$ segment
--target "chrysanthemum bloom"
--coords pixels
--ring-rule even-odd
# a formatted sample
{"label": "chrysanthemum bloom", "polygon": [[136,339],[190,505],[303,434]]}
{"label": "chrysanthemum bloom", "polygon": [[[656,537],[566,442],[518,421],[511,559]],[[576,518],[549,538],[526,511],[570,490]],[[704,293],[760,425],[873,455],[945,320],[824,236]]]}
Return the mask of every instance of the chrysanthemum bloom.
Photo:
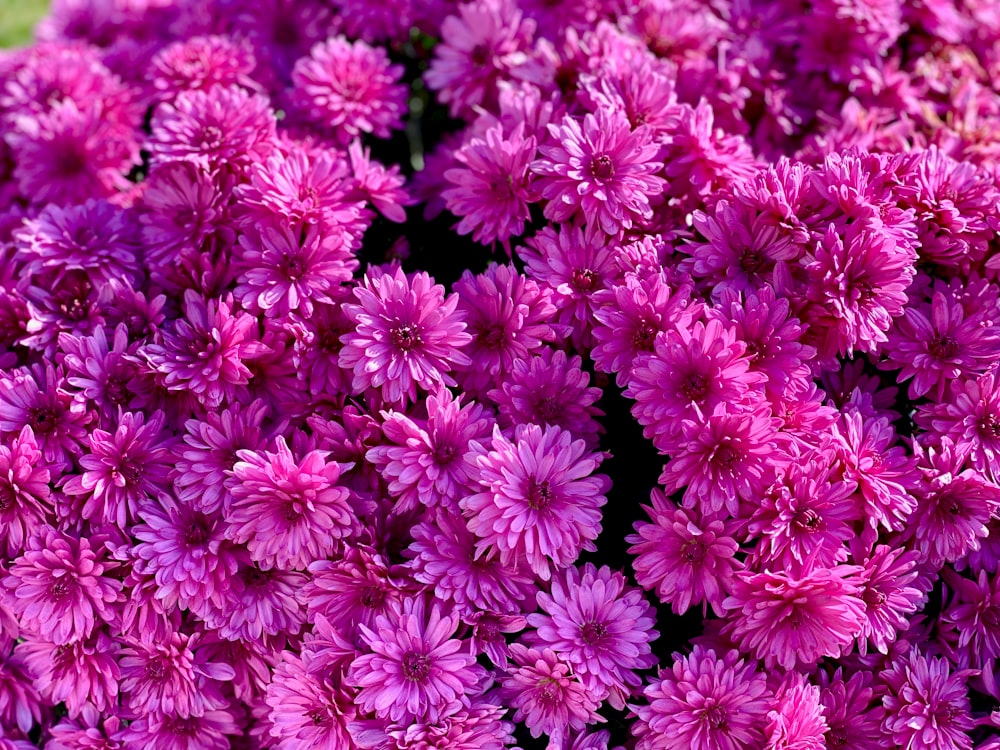
{"label": "chrysanthemum bloom", "polygon": [[261,427],[267,412],[265,404],[258,399],[246,406],[235,404],[220,413],[209,411],[200,419],[188,419],[185,424],[186,433],[183,438],[183,444],[177,444],[174,449],[175,462],[172,476],[177,499],[195,509],[210,515],[231,504],[231,489],[235,481],[232,474],[240,450],[258,451],[264,448],[265,442]]}
{"label": "chrysanthemum bloom", "polygon": [[538,354],[515,361],[511,370],[505,373],[505,378],[500,387],[490,391],[488,395],[498,409],[498,423],[506,430],[511,430],[518,424],[535,424],[541,426],[557,426],[586,441],[592,447],[596,447],[599,433],[603,431],[598,419],[605,414],[595,404],[603,394],[600,388],[590,386],[590,377],[582,368],[582,359],[578,356],[568,357],[564,351],[544,348]]}
{"label": "chrysanthemum bloom", "polygon": [[151,714],[141,716],[134,720],[116,736],[128,748],[155,747],[159,750],[226,750],[231,747],[233,737],[244,733],[230,709],[220,708],[206,710],[203,715],[186,717],[173,715]]}
{"label": "chrysanthemum bloom", "polygon": [[109,198],[131,185],[125,176],[140,160],[138,142],[134,131],[116,127],[106,120],[100,103],[79,106],[70,99],[55,104],[46,112],[36,115],[21,115],[15,118],[16,125],[6,137],[15,165],[13,174],[22,194],[37,204],[54,203],[67,206],[88,198]]}
{"label": "chrysanthemum bloom", "polygon": [[275,116],[265,96],[252,94],[237,86],[216,86],[206,90],[184,91],[171,101],[162,103],[154,110],[148,147],[153,165],[175,160],[189,161],[212,172],[222,167],[241,172],[253,163],[263,161],[275,148]]}
{"label": "chrysanthemum bloom", "polygon": [[644,429],[644,433],[663,452],[672,444],[670,438],[680,434],[682,419],[712,414],[721,403],[733,407],[745,402],[764,380],[764,375],[750,370],[750,359],[744,355],[745,345],[736,339],[736,330],[715,319],[706,323],[699,321],[690,326],[678,325],[665,333],[656,334],[653,353],[638,356],[635,360],[632,375],[624,394],[636,401],[631,410]]}
{"label": "chrysanthemum bloom", "polygon": [[492,547],[499,549],[503,564],[516,566],[527,564],[537,577],[548,581],[554,570],[572,564],[584,549],[594,549],[593,542],[601,531],[600,509],[606,502],[605,493],[611,484],[606,476],[594,473],[603,458],[601,454],[589,452],[584,440],[573,440],[571,434],[557,427],[542,428],[536,425],[518,425],[511,442],[496,427],[490,447],[476,458],[483,490],[460,501],[470,529],[480,538],[476,549],[481,552]]}
{"label": "chrysanthemum bloom", "polygon": [[989,371],[975,379],[962,379],[951,382],[951,398],[929,409],[924,416],[918,411],[917,420],[918,424],[926,427],[929,422],[935,431],[951,438],[954,442],[956,454],[966,457],[973,467],[995,484],[1000,484],[1000,366],[994,365]]}
{"label": "chrysanthemum bloom", "polygon": [[937,568],[945,562],[955,562],[980,547],[982,539],[989,535],[988,525],[1000,508],[1000,488],[989,482],[975,469],[962,469],[965,461],[949,437],[942,437],[939,446],[924,448],[919,443],[915,445],[915,451],[920,462],[920,471],[925,480],[916,491],[916,507],[904,532],[916,554]]}
{"label": "chrysanthemum bloom", "polygon": [[824,708],[820,701],[820,691],[817,686],[809,684],[803,674],[793,673],[785,678],[776,690],[773,709],[767,712],[767,721],[764,732],[767,750],[826,750],[825,734],[829,728],[824,715]]}
{"label": "chrysanthemum bloom", "polygon": [[541,158],[532,163],[531,169],[537,176],[537,188],[541,197],[548,201],[544,208],[545,217],[555,222],[565,222],[577,214],[609,235],[615,236],[652,216],[650,201],[662,193],[666,181],[657,174],[663,164],[656,159],[659,148],[652,140],[653,131],[645,126],[633,131],[624,113],[601,109],[594,113],[584,115],[582,123],[572,116],[565,116],[560,123],[546,126],[552,139],[539,145]]}
{"label": "chrysanthemum bloom", "polygon": [[88,400],[91,406],[99,411],[98,426],[107,429],[116,419],[120,411],[130,409],[134,396],[130,391],[129,384],[136,375],[136,367],[129,357],[137,348],[129,343],[129,331],[124,323],[119,323],[112,332],[107,330],[109,326],[98,327],[91,336],[76,336],[61,332],[58,345],[65,355],[63,364],[67,372],[67,383],[77,390],[77,396]]}
{"label": "chrysanthemum bloom", "polygon": [[415,401],[418,386],[427,391],[441,383],[452,386],[456,383],[447,372],[455,365],[469,365],[471,360],[460,350],[472,337],[466,332],[462,314],[456,311],[458,299],[455,294],[446,298],[443,286],[435,284],[427,273],[420,272],[408,277],[400,267],[389,273],[373,267],[366,274],[361,285],[355,288],[354,295],[360,304],[346,304],[342,307],[357,329],[341,338],[344,344],[340,357],[340,366],[354,371],[354,389],[379,388],[385,402],[396,404],[404,400]]}
{"label": "chrysanthemum bloom", "polygon": [[0,534],[7,559],[13,559],[23,552],[26,542],[51,513],[49,480],[51,475],[35,440],[31,427],[26,425],[8,445],[0,445]]}
{"label": "chrysanthemum bloom", "polygon": [[263,570],[248,561],[241,561],[241,565],[235,576],[230,577],[230,585],[223,604],[220,608],[213,610],[205,620],[210,627],[218,629],[220,635],[227,640],[250,640],[261,643],[273,636],[294,636],[299,632],[305,620],[305,608],[303,600],[303,590],[308,580],[303,574],[275,569]]}
{"label": "chrysanthemum bloom", "polygon": [[294,750],[306,746],[319,750],[338,750],[353,746],[347,727],[355,712],[349,696],[297,655],[284,650],[267,687],[266,703],[269,708],[270,735],[275,738],[277,750]]}
{"label": "chrysanthemum bloom", "polygon": [[[996,625],[1000,620],[1000,579],[981,569],[973,581],[946,569],[944,574],[946,584],[954,593],[954,597],[942,614],[943,622],[954,627],[958,635],[959,656],[957,662],[961,667],[981,668],[992,671],[996,660],[1000,655],[1000,630]],[[996,677],[984,674],[983,678],[990,692],[996,692]]]}
{"label": "chrysanthemum bloom", "polygon": [[21,626],[28,632],[60,645],[88,637],[101,622],[114,620],[116,616],[114,605],[121,601],[122,583],[107,574],[117,567],[116,563],[106,560],[103,539],[95,538],[95,547],[87,537],[77,538],[44,525],[28,540],[26,552],[14,561],[2,583],[7,591],[6,604],[19,620]]}
{"label": "chrysanthemum bloom", "polygon": [[485,656],[497,667],[502,670],[507,670],[511,653],[505,634],[512,633],[519,633],[527,627],[527,619],[521,614],[499,614],[480,611],[465,617],[463,621],[472,628],[471,641],[473,652]]}
{"label": "chrysanthemum bloom", "polygon": [[674,288],[663,271],[657,270],[646,274],[628,273],[621,282],[595,294],[595,301],[600,300],[593,313],[596,322],[592,333],[596,343],[591,355],[597,370],[615,375],[618,386],[624,387],[629,379],[633,363],[639,353],[652,353],[656,335],[678,325],[688,326],[700,311],[699,306],[691,299],[692,287],[686,283]]}
{"label": "chrysanthemum bloom", "polygon": [[657,663],[649,644],[656,638],[654,610],[638,589],[628,586],[623,575],[603,565],[600,569],[589,562],[579,569],[571,565],[552,579],[549,592],[540,591],[535,598],[542,613],[528,615],[528,623],[537,630],[525,634],[525,642],[531,646],[551,648],[572,666],[576,675],[596,700],[607,698],[613,707],[624,708],[625,700],[641,683],[637,670],[646,669]]}
{"label": "chrysanthemum bloom", "polygon": [[379,553],[367,546],[348,544],[337,560],[319,560],[309,566],[310,578],[304,589],[304,599],[308,607],[310,621],[315,621],[317,616],[323,616],[340,632],[353,641],[357,641],[358,625],[374,626],[376,616],[388,614],[391,609],[400,609],[404,597],[413,594],[413,585],[402,566],[391,564]]}
{"label": "chrysanthemum bloom", "polygon": [[140,541],[135,545],[136,565],[139,572],[153,576],[157,586],[156,598],[168,610],[178,607],[200,613],[205,612],[208,600],[220,607],[223,600],[222,596],[229,586],[229,580],[238,570],[238,556],[224,537],[225,526],[220,515],[207,515],[181,503],[165,507],[156,502],[143,504],[137,513],[141,522],[132,527],[131,534]]}
{"label": "chrysanthemum bloom", "polygon": [[839,565],[832,568],[814,568],[794,578],[784,573],[742,571],[737,574],[733,595],[724,601],[723,606],[729,611],[726,629],[740,646],[770,667],[778,665],[790,670],[799,665],[811,665],[824,656],[839,657],[861,631],[864,608],[860,587],[856,579],[859,569],[849,565]]}
{"label": "chrysanthemum bloom", "polygon": [[690,508],[700,505],[707,515],[724,510],[733,516],[739,516],[739,501],[750,501],[762,495],[773,481],[775,468],[788,460],[776,449],[776,421],[765,406],[728,414],[725,405],[720,405],[703,419],[685,419],[681,425],[681,436],[665,448],[671,457],[658,480],[669,493],[684,489],[683,506]]}
{"label": "chrysanthemum bloom", "polygon": [[67,388],[62,370],[47,364],[0,374],[0,433],[19,434],[25,426],[30,427],[45,463],[53,472],[69,468],[72,458],[82,453],[82,443],[86,439],[89,416],[85,409],[85,404],[74,398]]}
{"label": "chrysanthemum bloom", "polygon": [[445,614],[436,602],[428,611],[424,599],[418,597],[405,600],[401,610],[377,617],[374,628],[360,626],[365,653],[354,660],[345,678],[347,683],[361,689],[356,698],[357,705],[365,712],[374,712],[378,718],[395,722],[434,722],[461,709],[471,697],[481,692],[484,672],[467,650],[465,642],[455,637],[459,622],[457,614]]}
{"label": "chrysanthemum bloom", "polygon": [[[356,139],[348,146],[348,155],[354,176],[354,189],[351,195],[356,199],[366,201],[388,220],[397,223],[405,222],[407,217],[405,207],[414,203],[404,185],[406,180],[400,173],[399,165],[386,166],[370,158],[370,148],[362,146],[360,139]],[[364,208],[361,217],[369,221],[376,216],[371,209]]]}
{"label": "chrysanthemum bloom", "polygon": [[632,730],[637,739],[636,750],[669,750],[680,747],[696,750],[750,750],[761,746],[765,719],[772,700],[765,677],[734,650],[718,656],[714,650],[696,644],[688,656],[675,655],[671,668],[662,671],[644,690],[644,697],[650,704],[631,706],[639,717]]}
{"label": "chrysanthemum bloom", "polygon": [[525,17],[515,2],[508,0],[477,0],[457,6],[456,14],[447,16],[441,24],[440,42],[435,48],[434,58],[425,76],[427,86],[438,93],[438,101],[448,105],[452,117],[471,117],[478,107],[488,110],[495,109],[498,97],[497,84],[503,79],[527,80],[542,83],[545,79],[544,68],[529,57],[535,25]]}
{"label": "chrysanthemum bloom", "polygon": [[732,591],[735,571],[742,566],[734,557],[740,546],[734,539],[737,521],[717,519],[697,521],[699,516],[695,512],[676,507],[665,498],[661,489],[655,487],[651,493],[652,506],[643,506],[653,523],[639,521],[634,524],[636,533],[626,537],[630,554],[634,555],[633,568],[636,580],[643,588],[655,591],[660,601],[670,604],[675,614],[682,615],[692,606],[702,605],[703,615],[710,605],[717,616],[725,613],[721,603]]}
{"label": "chrysanthemum bloom", "polygon": [[244,232],[239,241],[242,251],[235,263],[241,272],[234,293],[244,309],[270,317],[285,317],[295,311],[307,316],[312,314],[315,302],[333,302],[338,296],[338,287],[351,279],[358,262],[340,236],[333,234],[322,234],[316,226],[288,224],[286,219],[259,222]]}
{"label": "chrysanthemum bloom", "polygon": [[101,722],[101,717],[96,717],[92,720],[79,721],[63,718],[48,730],[49,737],[45,747],[54,750],[121,750],[120,734],[121,720],[116,716],[106,715]]}
{"label": "chrysanthemum bloom", "polygon": [[292,452],[282,435],[275,440],[276,452],[242,450],[238,452],[239,461],[233,467],[234,483],[232,489],[233,502],[226,516],[229,537],[237,543],[246,544],[252,558],[264,568],[304,570],[311,562],[324,558],[332,552],[340,539],[350,534],[354,527],[353,513],[348,502],[349,490],[339,485],[340,473],[351,466],[328,461],[326,451],[313,450],[298,458]]}
{"label": "chrysanthemum bloom", "polygon": [[229,665],[207,662],[197,649],[199,635],[187,635],[175,631],[162,641],[138,640],[127,641],[118,658],[121,674],[120,689],[127,707],[138,714],[159,713],[183,718],[203,716],[208,711],[225,707],[226,703],[221,694],[218,682],[232,679],[234,671]]}
{"label": "chrysanthemum bloom", "polygon": [[440,719],[435,723],[393,724],[383,728],[380,722],[357,722],[351,725],[355,743],[365,750],[392,750],[396,748],[425,748],[429,750],[504,750],[514,743],[512,722],[503,720],[507,708],[491,703],[477,702],[469,708]]}
{"label": "chrysanthemum bloom", "polygon": [[967,316],[961,300],[956,298],[953,290],[939,282],[935,287],[929,303],[907,306],[902,317],[896,320],[892,335],[884,347],[888,357],[887,367],[899,370],[899,380],[913,379],[908,388],[909,398],[914,399],[929,393],[938,403],[944,400],[948,383],[958,378],[978,375],[1000,357],[1000,331],[982,314]]}
{"label": "chrysanthemum bloom", "polygon": [[[405,42],[418,17],[425,10],[412,0],[390,0],[374,5],[364,0],[336,0],[333,4],[340,13],[338,21],[343,24],[349,38],[360,38],[372,45],[378,42]],[[426,10],[432,12],[440,10],[435,3],[430,3]],[[436,22],[440,23],[440,18],[435,18]],[[419,23],[417,27],[424,28]]]}
{"label": "chrysanthemum bloom", "polygon": [[49,362],[56,358],[58,337],[63,333],[80,336],[91,335],[96,328],[105,322],[98,298],[99,283],[84,270],[68,270],[58,277],[53,274],[31,276],[31,283],[24,286],[29,315],[24,330],[27,335],[23,336],[18,343],[39,353]]}
{"label": "chrysanthemum bloom", "polygon": [[11,731],[18,729],[25,734],[31,731],[34,724],[41,721],[41,699],[32,677],[27,672],[20,657],[12,653],[13,640],[5,634],[0,637],[0,651],[3,655],[0,659],[0,719],[3,723],[3,727]]}
{"label": "chrysanthemum bloom", "polygon": [[894,746],[920,750],[970,750],[972,746],[970,733],[974,725],[971,713],[966,680],[975,673],[971,669],[952,672],[946,659],[924,656],[914,647],[910,652],[895,659],[879,676],[889,690],[882,700],[887,713],[882,725],[883,731],[890,736]]}
{"label": "chrysanthemum bloom", "polygon": [[68,270],[83,270],[88,272],[97,283],[124,276],[136,281],[139,275],[137,224],[135,218],[128,212],[105,201],[90,200],[82,204],[64,208],[54,204],[46,205],[34,220],[27,221],[14,234],[18,259],[25,262],[25,274],[54,272],[57,278]]}
{"label": "chrysanthemum bloom", "polygon": [[444,176],[452,186],[442,193],[447,209],[461,219],[454,229],[463,235],[471,233],[475,241],[489,245],[499,241],[510,253],[510,239],[522,233],[526,221],[530,219],[528,205],[533,196],[530,186],[529,164],[536,154],[536,143],[533,137],[526,135],[523,121],[508,134],[500,123],[489,128],[481,136],[473,137],[453,154],[459,165],[445,172]]}
{"label": "chrysanthemum bloom", "polygon": [[164,331],[162,344],[147,344],[141,351],[141,356],[157,374],[159,384],[169,391],[191,392],[208,409],[216,408],[225,400],[232,402],[238,386],[247,386],[251,374],[246,362],[264,353],[266,347],[255,339],[257,321],[246,312],[233,313],[231,295],[228,300],[206,300],[191,289],[184,293],[184,317],[175,319],[172,327]]}
{"label": "chrysanthemum bloom", "polygon": [[316,45],[308,56],[299,59],[292,72],[292,87],[288,94],[295,109],[301,112],[307,120],[328,131],[343,145],[361,134],[371,134],[379,138],[388,138],[392,131],[402,128],[402,116],[406,111],[408,88],[398,82],[403,72],[403,65],[391,65],[384,48],[370,46],[362,41],[349,42],[344,36],[336,36]]}
{"label": "chrysanthemum bloom", "polygon": [[90,637],[57,645],[45,640],[27,638],[17,646],[16,652],[24,661],[26,669],[30,672],[43,699],[54,705],[64,702],[69,718],[76,718],[84,711],[95,711],[102,714],[117,708],[119,670],[115,659],[120,646],[103,630],[98,630]]}
{"label": "chrysanthemum bloom", "polygon": [[592,344],[593,315],[598,303],[597,293],[611,285],[621,274],[616,262],[614,250],[602,235],[591,228],[580,228],[563,223],[557,231],[548,226],[527,240],[527,246],[518,248],[518,254],[524,262],[527,275],[552,290],[552,300],[559,312],[555,322],[569,330],[572,343],[578,349],[588,349]]}
{"label": "chrysanthemum bloom", "polygon": [[396,511],[408,511],[421,505],[432,508],[444,505],[457,510],[457,500],[474,485],[476,473],[465,457],[470,452],[472,443],[481,445],[489,440],[494,422],[490,414],[477,402],[463,404],[461,397],[453,398],[447,389],[442,388],[426,398],[427,420],[417,420],[397,411],[383,412],[382,431],[390,443],[374,447],[367,452],[366,459],[378,467],[390,493],[397,499]]}
{"label": "chrysanthemum bloom", "polygon": [[820,699],[828,728],[826,735],[826,746],[846,750],[868,750],[885,745],[880,726],[885,713],[874,687],[875,678],[870,671],[862,670],[855,672],[845,679],[840,668],[831,676],[821,669],[817,675],[821,689]]}
{"label": "chrysanthemum bloom", "polygon": [[551,745],[561,746],[570,731],[581,731],[589,724],[605,719],[595,712],[600,704],[574,675],[570,666],[549,649],[537,650],[515,642],[510,648],[517,667],[510,669],[502,681],[500,695],[506,705],[515,710],[513,721],[523,721],[533,737],[547,736]]}
{"label": "chrysanthemum bloom", "polygon": [[821,360],[856,350],[873,352],[878,345],[887,341],[887,333],[894,318],[902,314],[907,298],[906,290],[914,276],[916,256],[912,248],[898,244],[883,232],[882,227],[866,222],[848,224],[842,233],[832,224],[828,227],[807,268],[809,279],[807,294],[813,304],[802,314],[811,327]]}
{"label": "chrysanthemum bloom", "polygon": [[98,429],[93,430],[89,438],[90,452],[79,459],[83,473],[70,477],[63,487],[65,494],[86,497],[82,510],[83,517],[92,521],[113,523],[123,530],[136,516],[136,510],[143,500],[156,498],[170,488],[170,458],[172,441],[164,430],[164,414],[156,411],[148,422],[142,413],[124,412],[119,414],[118,426],[114,434]]}
{"label": "chrysanthemum bloom", "polygon": [[150,62],[146,77],[155,99],[159,101],[170,101],[183,92],[199,89],[207,89],[217,85],[226,87],[236,85],[252,90],[258,87],[251,77],[256,64],[252,50],[245,42],[234,40],[224,36],[214,35],[194,37],[173,43],[159,51]]}
{"label": "chrysanthemum bloom", "polygon": [[516,271],[512,265],[491,265],[484,273],[475,276],[467,270],[452,287],[459,298],[457,309],[465,314],[466,331],[473,337],[465,350],[471,362],[455,367],[456,377],[463,389],[476,396],[494,387],[498,376],[511,370],[515,363],[541,348],[546,341],[555,341],[556,335],[551,324],[556,314],[551,291]]}

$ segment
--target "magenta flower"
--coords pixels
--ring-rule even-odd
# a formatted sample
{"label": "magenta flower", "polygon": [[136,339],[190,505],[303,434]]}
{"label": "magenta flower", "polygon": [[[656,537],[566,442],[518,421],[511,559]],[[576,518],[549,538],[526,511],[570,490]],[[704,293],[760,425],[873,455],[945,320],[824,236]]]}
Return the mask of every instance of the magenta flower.
{"label": "magenta flower", "polygon": [[68,716],[72,718],[94,711],[104,714],[117,708],[119,669],[115,658],[121,646],[103,630],[97,630],[89,637],[57,645],[46,640],[27,638],[17,646],[16,652],[24,661],[25,668],[32,674],[36,687],[43,698],[53,704],[65,703]]}
{"label": "magenta flower", "polygon": [[651,200],[659,197],[666,182],[656,174],[663,166],[656,158],[659,147],[652,142],[653,131],[645,126],[632,130],[625,114],[602,109],[583,117],[582,123],[573,117],[565,116],[560,123],[547,125],[551,140],[540,145],[541,158],[532,163],[531,168],[538,176],[537,186],[540,196],[548,201],[544,209],[545,217],[556,222],[565,222],[578,213],[590,224],[598,227],[607,234],[615,236],[652,216]]}
{"label": "magenta flower", "polygon": [[489,450],[484,447],[476,459],[482,491],[462,499],[460,503],[471,530],[479,537],[478,553],[493,547],[499,548],[502,563],[516,567],[526,563],[539,579],[548,580],[556,569],[572,564],[584,549],[593,549],[593,541],[600,532],[600,509],[606,502],[605,494],[610,484],[606,476],[594,473],[602,460],[601,454],[589,452],[584,440],[573,440],[571,434],[557,427],[542,428],[536,425],[518,425],[511,442],[496,429]]}
{"label": "magenta flower", "polygon": [[253,91],[258,87],[250,76],[256,65],[252,49],[244,42],[238,41],[219,35],[194,37],[170,44],[158,52],[150,62],[147,79],[157,101],[170,101],[185,91],[209,89],[213,86],[227,87],[237,85]]}
{"label": "magenta flower", "polygon": [[826,750],[827,746],[825,736],[829,728],[824,715],[824,708],[820,701],[820,691],[818,687],[808,683],[804,675],[793,672],[787,676],[776,690],[773,709],[768,712],[765,733],[766,747],[778,750]]}
{"label": "magenta flower", "polygon": [[994,365],[989,371],[975,379],[961,379],[951,382],[951,398],[929,409],[925,416],[918,412],[917,421],[923,426],[930,423],[936,431],[951,438],[955,446],[955,453],[966,458],[974,468],[995,484],[1000,484],[1000,366]]}
{"label": "magenta flower", "polygon": [[267,687],[266,703],[269,708],[270,735],[276,739],[278,750],[293,750],[306,744],[315,750],[340,750],[352,745],[347,723],[354,718],[354,709],[347,694],[338,689],[314,669],[304,659],[284,650]]}
{"label": "magenta flower", "polygon": [[357,704],[364,712],[374,712],[377,717],[395,722],[434,722],[467,706],[469,698],[481,690],[482,670],[464,647],[464,642],[454,637],[459,623],[457,615],[444,613],[436,603],[428,611],[421,597],[405,601],[401,610],[377,617],[374,628],[360,626],[365,653],[353,661],[346,678],[348,683],[358,687]]}
{"label": "magenta flower", "polygon": [[229,538],[238,543],[246,543],[252,558],[264,568],[303,570],[312,562],[323,558],[332,552],[340,539],[350,534],[355,525],[348,499],[349,491],[339,485],[340,474],[351,466],[328,461],[326,451],[311,450],[299,459],[292,452],[282,435],[276,439],[276,452],[242,450],[238,452],[239,461],[233,466],[234,484],[232,489],[233,501],[226,517]]}
{"label": "magenta flower", "polygon": [[[446,748],[450,750],[503,750],[513,743],[513,723],[502,720],[507,708],[489,703],[477,703],[470,708],[442,718],[437,723],[393,724],[384,729],[375,722],[358,723],[354,726],[365,726],[364,730],[354,733],[354,740],[362,750],[393,750],[400,747],[429,748]],[[370,728],[366,724],[376,725]]]}
{"label": "magenta flower", "polygon": [[656,662],[649,645],[656,637],[654,610],[639,590],[626,585],[625,577],[605,566],[599,569],[589,562],[580,568],[570,566],[552,579],[549,593],[539,592],[535,599],[542,613],[528,615],[528,622],[536,631],[527,633],[524,641],[533,646],[551,648],[573,667],[575,673],[592,697],[599,700],[607,698],[612,706],[623,709],[627,697],[642,683],[636,671],[652,667]]}
{"label": "magenta flower", "polygon": [[43,460],[31,427],[26,425],[8,446],[0,444],[0,534],[4,540],[6,559],[13,559],[23,552],[26,542],[47,519],[52,512],[49,486],[50,472]]}
{"label": "magenta flower", "polygon": [[636,580],[643,588],[655,591],[660,601],[670,604],[673,611],[679,615],[700,604],[704,614],[710,606],[717,615],[723,614],[722,600],[732,592],[735,572],[742,565],[734,558],[740,546],[733,538],[738,523],[732,520],[706,519],[696,524],[697,516],[693,511],[678,508],[668,502],[659,488],[655,488],[651,493],[652,506],[643,506],[653,523],[639,521],[634,524],[636,534],[627,536],[626,541],[630,543],[629,553],[634,555],[633,568]]}
{"label": "magenta flower", "polygon": [[863,670],[854,673],[845,679],[840,668],[831,677],[823,670],[818,674],[821,690],[821,701],[825,718],[829,728],[826,734],[827,747],[832,746],[849,750],[868,750],[885,744],[881,729],[881,723],[885,713],[880,701],[876,700],[875,678],[871,672]]}
{"label": "magenta flower", "polygon": [[102,623],[116,620],[115,605],[122,601],[122,582],[106,574],[115,569],[118,564],[106,560],[102,538],[94,538],[95,546],[87,537],[77,538],[43,525],[28,541],[26,551],[13,562],[2,583],[7,593],[6,604],[27,632],[60,645],[86,638]]}
{"label": "magenta flower", "polygon": [[644,697],[650,704],[632,706],[638,717],[632,731],[637,737],[636,750],[668,750],[679,747],[695,750],[750,750],[762,746],[764,724],[771,701],[771,694],[764,676],[734,650],[724,653],[720,658],[714,650],[696,645],[689,656],[675,654],[672,666],[665,670],[644,689]]}
{"label": "magenta flower", "polygon": [[165,750],[225,750],[231,746],[231,737],[243,733],[232,712],[225,708],[207,710],[201,716],[183,716],[155,714],[142,716],[131,722],[118,736],[126,747],[154,747]]}
{"label": "magenta flower", "polygon": [[300,573],[275,569],[263,570],[247,561],[241,561],[240,569],[229,580],[229,587],[222,606],[210,612],[205,619],[209,626],[218,630],[221,637],[235,641],[247,640],[261,644],[270,642],[270,637],[277,636],[287,637],[297,635],[306,619],[303,590],[308,578]]}
{"label": "magenta flower", "polygon": [[129,388],[130,382],[135,378],[137,369],[131,357],[136,347],[129,344],[129,331],[123,322],[114,327],[113,335],[105,332],[110,326],[97,327],[92,336],[76,336],[66,333],[60,334],[59,345],[65,354],[63,362],[67,372],[66,382],[74,388],[100,412],[99,426],[106,429],[116,420],[120,412],[130,410],[135,399]]}

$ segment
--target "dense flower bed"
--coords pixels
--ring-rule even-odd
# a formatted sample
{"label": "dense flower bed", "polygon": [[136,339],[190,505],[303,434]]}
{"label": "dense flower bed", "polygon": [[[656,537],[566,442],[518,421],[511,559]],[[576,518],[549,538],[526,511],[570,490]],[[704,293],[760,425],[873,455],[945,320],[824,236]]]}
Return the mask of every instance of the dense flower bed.
{"label": "dense flower bed", "polygon": [[35,45],[0,57],[0,750],[226,750],[498,750],[505,748],[680,750],[997,750],[1000,694],[1000,284],[1000,5],[983,0],[56,0]]}

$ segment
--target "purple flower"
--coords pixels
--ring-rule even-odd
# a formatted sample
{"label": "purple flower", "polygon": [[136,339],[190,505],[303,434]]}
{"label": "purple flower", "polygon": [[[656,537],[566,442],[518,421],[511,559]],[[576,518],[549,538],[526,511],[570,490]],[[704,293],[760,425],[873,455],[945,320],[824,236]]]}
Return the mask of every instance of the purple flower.
{"label": "purple flower", "polygon": [[303,742],[316,750],[337,750],[352,746],[347,724],[355,714],[347,693],[338,689],[300,657],[286,651],[281,653],[281,658],[267,687],[266,703],[269,708],[270,735],[276,739],[279,750],[291,750],[301,747]]}
{"label": "purple flower", "polygon": [[26,542],[49,517],[52,511],[49,486],[50,472],[42,457],[30,426],[26,425],[8,446],[0,444],[0,523],[7,559],[13,559],[23,552]]}
{"label": "purple flower", "polygon": [[150,62],[147,79],[157,101],[169,101],[185,91],[209,89],[213,86],[229,86],[238,85],[253,91],[258,87],[250,76],[256,65],[252,50],[245,42],[237,41],[221,35],[195,37],[175,42],[160,50]]}
{"label": "purple flower", "polygon": [[826,750],[827,746],[825,738],[828,727],[824,714],[824,708],[820,701],[820,691],[818,687],[808,683],[803,675],[792,673],[785,678],[775,693],[774,708],[768,712],[765,730],[766,748],[777,750]]}

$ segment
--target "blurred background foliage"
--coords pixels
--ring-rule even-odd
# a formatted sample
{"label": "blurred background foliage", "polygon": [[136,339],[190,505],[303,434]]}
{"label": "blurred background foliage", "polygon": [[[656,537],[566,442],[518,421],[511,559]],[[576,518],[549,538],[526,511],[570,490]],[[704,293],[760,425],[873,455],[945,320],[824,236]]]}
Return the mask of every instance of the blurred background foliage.
{"label": "blurred background foliage", "polygon": [[0,0],[0,47],[12,47],[25,45],[31,43],[33,28],[37,23],[47,12],[49,4],[47,0]]}

